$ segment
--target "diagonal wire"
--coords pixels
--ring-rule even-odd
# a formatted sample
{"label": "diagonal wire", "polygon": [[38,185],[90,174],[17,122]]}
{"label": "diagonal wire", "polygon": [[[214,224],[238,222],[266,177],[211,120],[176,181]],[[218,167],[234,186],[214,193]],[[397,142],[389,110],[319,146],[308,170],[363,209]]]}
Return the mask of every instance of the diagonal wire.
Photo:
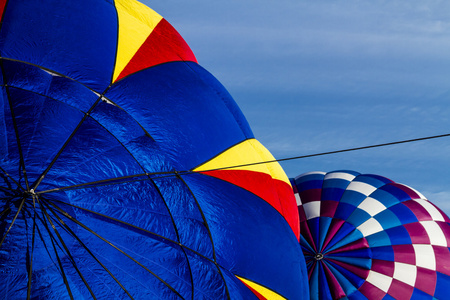
{"label": "diagonal wire", "polygon": [[[62,245],[64,249],[76,271],[89,291],[91,295],[95,300],[96,298],[92,290],[77,266],[75,260],[70,252],[70,251],[66,245],[66,244],[56,228],[46,210],[44,210],[44,212],[50,224]],[[60,220],[60,218],[55,214],[53,210],[50,210],[57,219]],[[44,206],[48,206],[46,205],[44,204]],[[38,197],[37,200],[39,201]],[[42,204],[41,207],[43,207]]]}
{"label": "diagonal wire", "polygon": [[145,266],[131,256],[127,253],[122,250],[115,245],[104,238],[88,227],[70,215],[65,211],[55,204],[50,201],[47,202],[55,208],[55,209],[61,213],[67,218],[73,222],[94,235],[115,249],[126,256],[130,259],[135,263],[151,274],[170,289],[173,292],[178,296],[183,299],[183,297],[169,284]]}

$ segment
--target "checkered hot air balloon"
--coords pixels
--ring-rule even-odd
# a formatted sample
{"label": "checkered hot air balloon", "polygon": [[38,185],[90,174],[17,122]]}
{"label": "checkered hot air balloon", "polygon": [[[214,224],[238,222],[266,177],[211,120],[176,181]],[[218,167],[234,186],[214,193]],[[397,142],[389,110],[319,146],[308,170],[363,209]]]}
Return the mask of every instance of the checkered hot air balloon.
{"label": "checkered hot air balloon", "polygon": [[448,299],[450,292],[450,226],[449,219],[445,214],[418,192],[411,188],[377,175],[362,174],[351,171],[336,171],[327,173],[321,172],[307,173],[291,179],[297,199],[301,226],[301,246],[307,262],[311,299]]}
{"label": "checkered hot air balloon", "polygon": [[168,22],[148,7],[133,0],[10,0],[0,3],[0,299],[300,299],[308,296],[306,269],[298,243],[299,225],[294,196],[288,179],[278,164],[248,166],[249,163],[274,159],[270,153],[255,139],[241,111],[226,90],[213,76],[200,66],[188,45]]}

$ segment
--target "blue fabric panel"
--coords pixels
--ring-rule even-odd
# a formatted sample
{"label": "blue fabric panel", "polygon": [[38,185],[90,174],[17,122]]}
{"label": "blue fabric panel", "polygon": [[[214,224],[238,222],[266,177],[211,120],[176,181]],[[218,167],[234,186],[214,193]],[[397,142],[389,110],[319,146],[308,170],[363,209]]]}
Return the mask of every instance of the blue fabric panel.
{"label": "blue fabric panel", "polygon": [[383,298],[383,300],[398,300],[394,298],[388,294],[386,294]]}
{"label": "blue fabric panel", "polygon": [[353,205],[348,203],[342,202],[340,202],[336,210],[334,217],[336,219],[344,220],[344,221],[352,214],[356,207],[356,206]]}
{"label": "blue fabric panel", "polygon": [[328,260],[327,264],[333,266],[334,269],[341,274],[354,286],[358,288],[365,282],[365,279],[360,278],[360,277],[346,269],[332,262],[329,262]]}
{"label": "blue fabric panel", "polygon": [[405,245],[412,244],[411,240],[410,235],[406,229],[402,226],[399,226],[392,228],[384,230],[389,237],[392,245]]}
{"label": "blue fabric panel", "polygon": [[23,90],[14,88],[9,88],[9,93],[11,100],[17,125],[23,155],[30,184],[36,180],[38,176],[42,173],[81,120],[83,116],[81,112],[73,108],[58,101]]}
{"label": "blue fabric panel", "polygon": [[404,205],[399,203],[399,204],[391,206],[389,209],[392,213],[393,212],[402,224],[406,224],[418,222],[418,218],[415,215],[411,209]]}
{"label": "blue fabric panel", "polygon": [[374,175],[368,175],[364,174],[364,175],[357,176],[353,181],[357,182],[361,182],[366,183],[370,185],[378,188],[388,183],[391,183],[392,181],[386,178],[380,176]]}
{"label": "blue fabric panel", "polygon": [[[334,253],[329,255],[331,258],[331,256],[336,257],[340,257],[359,258],[370,258],[371,256],[371,250],[368,248],[363,248],[361,249],[349,251],[341,252]],[[370,268],[370,265],[368,265],[368,268]]]}
{"label": "blue fabric panel", "polygon": [[334,260],[346,263],[351,265],[358,266],[364,269],[370,269],[371,265],[371,260],[365,257],[365,258],[352,257],[351,254],[353,252],[347,252],[349,256],[343,256],[327,255],[330,259],[334,259]]}
{"label": "blue fabric panel", "polygon": [[314,174],[310,174],[303,176],[299,176],[294,179],[296,185],[309,181],[314,181],[314,182],[318,181],[322,182],[324,178],[325,174],[315,173]]}
{"label": "blue fabric panel", "polygon": [[321,189],[323,181],[319,180],[311,180],[307,181],[304,181],[296,183],[296,185],[299,193],[300,192],[312,189]]}
{"label": "blue fabric panel", "polygon": [[15,87],[43,95],[66,104],[80,110],[86,113],[95,102],[99,96],[85,86],[71,79],[53,74],[54,75],[35,66],[24,63],[13,61],[3,60],[3,65],[4,75],[7,80],[8,87],[9,86]]}
{"label": "blue fabric panel", "polygon": [[[118,82],[105,95],[127,111],[138,122],[142,125],[159,144],[161,151],[179,163],[174,167],[180,170],[191,169],[208,160],[225,150],[249,137],[247,130],[243,131],[228,107],[230,99],[224,100],[217,94],[226,94],[209,87],[210,83],[216,80],[206,71],[195,63],[174,62],[156,66],[137,73]],[[205,141],[209,141],[206,148]]]}
{"label": "blue fabric panel", "polygon": [[359,192],[351,190],[346,190],[346,191],[343,195],[341,201],[341,203],[347,203],[352,205],[356,207],[357,206],[364,200],[368,197],[367,196]]}
{"label": "blue fabric panel", "polygon": [[311,300],[316,300],[320,299],[319,291],[319,269],[318,264],[316,261],[316,265],[313,270],[311,277],[309,281],[310,297]]}
{"label": "blue fabric panel", "polygon": [[384,186],[379,189],[386,191],[392,195],[396,198],[401,202],[411,199],[409,195],[405,192],[397,187],[393,185],[388,184]]}
{"label": "blue fabric panel", "polygon": [[115,62],[117,39],[117,16],[115,7],[111,0],[103,1],[92,1],[88,0],[68,1],[48,0],[44,6],[41,1],[31,0],[27,1],[9,1],[2,22],[0,36],[1,56],[28,62],[47,68],[63,74],[83,83],[96,90],[102,92],[110,83]]}
{"label": "blue fabric panel", "polygon": [[334,245],[343,239],[353,231],[356,229],[355,227],[348,223],[344,223],[337,233],[334,236],[329,243],[325,249],[325,251],[329,251],[332,248],[334,248]]}
{"label": "blue fabric panel", "polygon": [[341,247],[345,246],[358,240],[364,238],[362,234],[359,230],[355,230],[351,232],[341,240],[336,243],[336,244],[329,248],[330,251],[333,250],[337,249]]}
{"label": "blue fabric panel", "polygon": [[393,228],[394,227],[400,226],[403,224],[398,219],[394,213],[389,210],[385,210],[373,217],[381,224],[382,224],[383,229]]}
{"label": "blue fabric panel", "polygon": [[320,297],[318,297],[322,300],[332,300],[332,298],[330,288],[324,271],[322,263],[318,263],[317,267],[319,270],[319,287],[320,285],[319,293]]}
{"label": "blue fabric panel", "polygon": [[316,252],[315,251],[313,248],[306,240],[303,236],[302,234],[300,237],[300,244],[302,247],[303,248],[307,251],[308,251],[312,253]]}
{"label": "blue fabric panel", "polygon": [[345,189],[328,187],[322,189],[321,198],[322,201],[326,200],[339,201],[340,201],[341,198],[345,191]]}
{"label": "blue fabric panel", "polygon": [[346,189],[350,183],[351,182],[345,179],[333,178],[331,179],[327,179],[323,181],[323,187],[326,188],[331,188]]}
{"label": "blue fabric panel", "polygon": [[308,225],[308,227],[314,240],[314,243],[318,249],[319,244],[320,226],[320,218],[313,218],[307,221]]}
{"label": "blue fabric panel", "polygon": [[[7,95],[4,87],[2,87],[0,93],[0,115],[3,117],[0,121],[0,158],[1,166],[5,171],[22,184],[25,183],[21,180],[22,178],[22,170],[17,166],[20,166],[20,157],[15,133],[13,120]],[[11,179],[5,179],[8,181],[12,183]]]}
{"label": "blue fabric panel", "polygon": [[437,279],[435,292],[434,297],[437,299],[446,299],[448,298],[450,282],[450,276],[437,272]]}
{"label": "blue fabric panel", "polygon": [[170,172],[174,170],[174,161],[162,151],[157,143],[152,137],[147,135],[143,128],[126,112],[118,106],[102,101],[95,107],[90,116],[94,119],[117,139],[138,162],[145,171],[150,173],[157,172]]}
{"label": "blue fabric panel", "polygon": [[360,226],[363,223],[371,218],[371,216],[365,211],[361,209],[357,208],[356,208],[352,214],[348,217],[347,222],[351,224],[356,227]]}
{"label": "blue fabric panel", "polygon": [[[247,299],[252,300],[258,300],[257,296],[248,288],[235,276],[228,271],[222,268],[221,267],[221,271],[225,280],[228,292],[229,292],[230,298],[230,299],[245,300]],[[198,298],[193,298],[196,299]],[[214,298],[217,299],[219,298]]]}
{"label": "blue fabric panel", "polygon": [[181,179],[174,177],[157,178],[154,181],[166,204],[172,216],[179,235],[180,242],[184,245],[196,251],[210,259],[213,259],[213,250],[211,238],[205,225],[200,211],[195,199],[188,188]]}
{"label": "blue fabric panel", "polygon": [[380,247],[372,248],[373,259],[383,260],[390,261],[395,261],[393,248],[390,246],[382,246],[384,247]]}
{"label": "blue fabric panel", "polygon": [[[346,295],[350,294],[356,291],[359,286],[352,283],[346,275],[347,272],[344,274],[334,267],[335,264],[330,263],[328,262],[324,262],[332,272],[334,276],[335,276]],[[353,273],[351,276],[350,274],[350,278],[354,277]],[[361,278],[360,281],[364,281]]]}
{"label": "blue fabric panel", "polygon": [[[300,299],[303,295],[308,294],[306,268],[304,258],[295,236],[283,217],[270,205],[258,197],[236,186],[218,179],[200,174],[190,174],[183,177],[199,203],[206,219],[211,233],[218,263],[224,268],[239,276],[269,287],[278,293],[289,299]],[[280,274],[275,278],[270,270],[281,270],[285,270],[285,274]],[[299,287],[299,277],[303,280],[303,285]],[[228,262],[233,262],[232,266]]]}
{"label": "blue fabric panel", "polygon": [[377,200],[381,203],[386,207],[388,208],[399,203],[399,201],[395,196],[388,192],[382,189],[376,189],[371,195],[371,197]]}
{"label": "blue fabric panel", "polygon": [[387,235],[386,231],[381,231],[379,232],[366,237],[367,242],[368,240],[369,246],[369,247],[373,248],[374,247],[378,247],[391,245],[391,241],[388,234]]}
{"label": "blue fabric panel", "polygon": [[318,249],[322,249],[325,239],[327,236],[328,230],[332,221],[332,218],[326,217],[319,217],[320,221],[319,240]]}
{"label": "blue fabric panel", "polygon": [[[433,300],[434,298],[433,296],[426,293],[416,288],[413,290],[413,294],[411,295],[411,299],[424,300]],[[448,295],[448,292],[447,293]]]}
{"label": "blue fabric panel", "polygon": [[59,157],[46,177],[47,181],[57,186],[67,186],[75,184],[87,183],[114,178],[132,175],[142,174],[144,171],[132,155],[109,132],[92,118],[88,117],[82,124]]}
{"label": "blue fabric panel", "polygon": [[347,295],[349,300],[368,300],[368,298],[364,296],[361,292],[357,291],[354,292],[354,293]]}

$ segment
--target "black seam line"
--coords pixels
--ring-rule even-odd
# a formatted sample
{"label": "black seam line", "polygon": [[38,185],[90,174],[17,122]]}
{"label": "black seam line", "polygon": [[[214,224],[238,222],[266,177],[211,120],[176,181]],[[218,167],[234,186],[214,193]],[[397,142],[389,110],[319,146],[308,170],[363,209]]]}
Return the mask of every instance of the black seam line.
{"label": "black seam line", "polygon": [[[88,160],[87,160],[82,163],[87,163],[92,159],[101,155],[110,150],[117,148],[117,147],[125,149],[125,150],[137,164],[143,172],[146,172],[146,170],[123,143],[113,134],[97,120],[91,116],[91,119],[95,122],[102,128],[111,136],[118,142],[119,146],[117,145],[112,147],[108,149],[104,149],[103,151],[99,153],[94,156],[90,156]],[[76,168],[76,167],[75,167],[68,170],[70,171]],[[133,176],[137,176],[135,175],[130,175]],[[146,174],[148,173],[143,173]]]}
{"label": "black seam line", "polygon": [[0,166],[0,171],[1,171],[9,178],[21,189],[23,190],[21,191],[25,191],[25,189],[21,186],[19,182],[18,182],[12,177],[1,167]]}
{"label": "black seam line", "polygon": [[[8,86],[7,87],[15,89],[20,90],[37,95],[43,97],[47,98],[65,105],[70,107],[82,113],[83,114],[87,114],[84,111],[74,106],[60,100],[38,92],[26,89],[12,85],[7,85]],[[0,86],[5,87],[6,87],[6,85],[1,85]]]}
{"label": "black seam line", "polygon": [[39,186],[43,179],[50,170],[59,157],[65,149],[74,136],[78,131],[81,126],[84,122],[89,116],[89,115],[102,98],[102,94],[91,107],[87,113],[85,113],[83,117],[72,133],[70,135],[58,152],[46,169],[39,177],[37,181],[33,184],[33,189],[36,190],[38,186]]}
{"label": "black seam line", "polygon": [[0,60],[0,67],[2,74],[3,81],[5,84],[5,91],[7,95],[9,105],[11,113],[12,120],[16,137],[16,140],[18,148],[20,159],[20,164],[23,169],[24,178],[26,185],[27,191],[29,191],[30,190],[27,176],[26,171],[23,153],[19,135],[19,132],[17,122],[14,111],[12,101],[7,84],[6,85],[7,80],[3,64],[3,61]]}
{"label": "black seam line", "polygon": [[175,220],[165,199],[156,183],[155,184],[154,180],[149,177],[149,179],[154,187],[157,191],[165,206],[168,212],[170,217],[176,234],[177,240],[179,242],[175,243],[178,244],[183,252],[187,262],[190,275],[191,283],[191,296],[192,300],[194,299],[194,284],[192,275],[192,271],[189,259],[187,254],[183,246],[182,245],[178,229]]}
{"label": "black seam line", "polygon": [[[65,250],[65,251],[69,258],[73,266],[85,285],[93,298],[96,299],[95,295],[79,269],[76,264],[75,260],[70,252],[63,239],[56,228],[46,210],[44,210],[46,216],[58,238]],[[59,217],[51,210],[50,210],[57,219],[59,220]]]}
{"label": "black seam line", "polygon": [[251,282],[259,286],[263,287],[268,290],[271,291],[277,295],[283,297],[284,299],[288,299],[286,298],[278,292],[266,286],[249,279],[245,277],[238,275],[234,274],[234,275],[244,279],[247,281]]}
{"label": "black seam line", "polygon": [[33,258],[34,254],[35,244],[35,240],[36,220],[36,210],[34,210],[33,221],[32,238],[32,242],[30,258],[30,262],[28,272],[27,294],[27,300],[29,300],[31,296],[32,275]]}
{"label": "black seam line", "polygon": [[7,187],[0,186],[0,189],[4,191],[10,192],[14,192],[14,190]]}
{"label": "black seam line", "polygon": [[[154,140],[153,138],[143,126],[124,109],[107,97],[105,95],[106,92],[110,89],[113,84],[112,82],[105,90],[101,95],[100,93],[96,91],[82,83],[72,78],[60,73],[42,66],[23,61],[15,59],[0,57],[0,60],[6,60],[26,64],[40,69],[55,75],[56,76],[62,77],[68,79],[81,85],[93,93],[94,95],[101,96],[101,97],[103,101],[103,97],[112,103],[117,107],[126,113],[138,124],[148,137]],[[19,87],[14,87],[17,88]]]}
{"label": "black seam line", "polygon": [[[81,240],[72,230],[72,229],[61,220],[62,225],[63,225],[67,232],[69,232],[79,243],[94,259],[111,277],[123,290],[132,300],[133,298],[131,295],[126,289],[118,280],[106,266],[101,263],[98,259],[91,251]],[[55,216],[56,216],[56,213],[48,206]],[[43,202],[46,201],[44,198],[42,198]],[[50,201],[49,203],[53,205]]]}
{"label": "black seam line", "polygon": [[0,242],[0,249],[7,236],[14,224],[18,216],[22,209],[26,199],[24,196],[21,202],[17,212],[14,217],[8,229],[5,233],[1,241]]}
{"label": "black seam line", "polygon": [[189,186],[185,181],[181,176],[177,176],[184,184],[189,191],[195,201],[203,220],[204,224],[206,228],[211,242],[213,254],[214,264],[216,265],[218,272],[222,279],[224,283],[225,290],[227,295],[227,299],[231,299],[227,284],[219,265],[218,265],[216,256],[214,243],[212,235],[208,224],[206,218],[198,201],[196,197],[192,191]]}
{"label": "black seam line", "polygon": [[[54,252],[56,256],[61,273],[65,285],[68,293],[71,299],[74,300],[69,284],[66,277],[62,263],[58,254],[58,251],[55,244],[56,240],[49,228],[47,222],[47,218],[54,230],[55,228],[48,215],[44,207],[40,202],[39,198],[38,197],[37,201],[40,205],[42,211],[43,217],[44,222],[43,223],[50,237],[50,240],[52,244]],[[59,244],[57,244],[59,248],[60,248]]]}
{"label": "black seam line", "polygon": [[82,223],[74,218],[51,202],[48,203],[52,205],[66,217],[73,222],[80,226],[100,239],[118,251],[126,256],[145,270],[151,274],[178,296],[183,299],[184,299],[175,289],[161,278],[146,267],[128,254],[110,242]]}
{"label": "black seam line", "polygon": [[212,263],[216,263],[214,261],[200,253],[188,247],[183,244],[178,243],[178,242],[148,230],[142,228],[123,221],[94,211],[78,206],[72,204],[66,203],[62,201],[53,199],[52,200],[46,199],[46,201],[51,202],[56,202],[88,212],[97,215],[111,220],[125,225],[139,230],[152,235],[158,238],[162,239],[166,241],[174,244],[183,248],[196,255],[201,257],[206,260]]}

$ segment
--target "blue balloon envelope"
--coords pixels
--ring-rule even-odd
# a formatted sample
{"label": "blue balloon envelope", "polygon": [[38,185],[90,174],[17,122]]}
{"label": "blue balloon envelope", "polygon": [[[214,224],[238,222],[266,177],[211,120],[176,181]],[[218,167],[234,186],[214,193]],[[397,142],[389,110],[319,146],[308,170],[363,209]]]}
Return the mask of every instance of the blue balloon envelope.
{"label": "blue balloon envelope", "polygon": [[[229,94],[215,78],[199,65],[186,43],[167,21],[147,7],[134,0],[1,1],[0,53],[0,299],[257,299],[273,296],[297,300],[308,294],[306,268],[296,236],[284,215],[271,203],[281,203],[281,181],[269,172],[228,170],[225,179],[196,170],[209,171],[203,165],[240,145],[258,145],[243,115]],[[255,173],[266,177],[259,196],[245,187]],[[238,184],[227,178],[240,178]],[[235,156],[227,155],[231,164]]]}

